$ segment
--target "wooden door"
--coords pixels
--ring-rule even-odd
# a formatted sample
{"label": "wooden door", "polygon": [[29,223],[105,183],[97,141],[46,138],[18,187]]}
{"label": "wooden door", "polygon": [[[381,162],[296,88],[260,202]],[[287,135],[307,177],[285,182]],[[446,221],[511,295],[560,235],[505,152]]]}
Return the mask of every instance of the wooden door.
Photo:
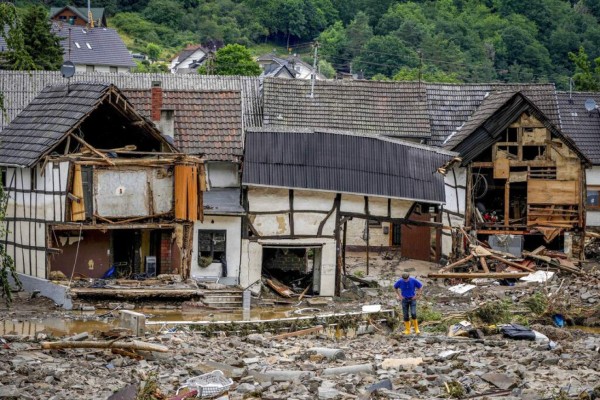
{"label": "wooden door", "polygon": [[[408,258],[427,261],[431,261],[431,227],[410,225],[403,224],[401,228],[401,255]],[[430,221],[430,215],[426,213],[421,214],[413,214],[409,219],[417,221]]]}

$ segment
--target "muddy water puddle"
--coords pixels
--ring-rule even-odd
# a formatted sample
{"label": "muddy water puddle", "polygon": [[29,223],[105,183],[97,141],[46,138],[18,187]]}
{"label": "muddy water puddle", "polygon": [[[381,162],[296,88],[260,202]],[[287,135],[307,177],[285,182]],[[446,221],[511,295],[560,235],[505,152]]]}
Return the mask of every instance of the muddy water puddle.
{"label": "muddy water puddle", "polygon": [[[85,332],[106,331],[119,326],[118,311],[110,312],[115,318],[107,317],[108,310],[98,310],[94,312],[75,312],[65,313],[65,317],[38,318],[24,319],[4,319],[0,321],[0,335],[14,334],[19,335],[34,335],[38,333],[47,333],[56,336],[67,336]],[[134,311],[145,314],[148,321],[163,321],[167,322],[184,321],[230,321],[253,320],[267,320],[307,314],[298,314],[288,308],[259,308],[253,309],[248,313],[238,310],[229,312],[200,310],[187,311],[160,309],[142,309]]]}

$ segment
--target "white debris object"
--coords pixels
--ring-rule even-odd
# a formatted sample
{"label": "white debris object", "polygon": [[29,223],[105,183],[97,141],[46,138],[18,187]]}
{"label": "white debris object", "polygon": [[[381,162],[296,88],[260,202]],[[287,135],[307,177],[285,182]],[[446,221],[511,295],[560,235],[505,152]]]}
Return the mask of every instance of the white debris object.
{"label": "white debris object", "polygon": [[463,294],[471,290],[477,286],[470,284],[460,284],[453,286],[447,289],[455,293],[462,294]]}
{"label": "white debris object", "polygon": [[556,272],[550,271],[537,271],[535,272],[530,274],[524,277],[520,278],[520,280],[528,282],[537,282],[542,283],[551,280],[555,273]]}

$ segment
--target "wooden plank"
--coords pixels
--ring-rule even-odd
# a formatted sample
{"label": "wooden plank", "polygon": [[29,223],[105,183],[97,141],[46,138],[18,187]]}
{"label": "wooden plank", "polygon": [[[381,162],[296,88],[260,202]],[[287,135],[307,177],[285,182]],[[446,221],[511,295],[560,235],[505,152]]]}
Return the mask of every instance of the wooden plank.
{"label": "wooden plank", "polygon": [[323,330],[323,326],[321,325],[317,325],[317,326],[292,332],[290,332],[274,336],[271,337],[271,340],[276,340],[288,338],[293,337],[302,336],[310,334],[317,333],[321,332]]}
{"label": "wooden plank", "polygon": [[577,181],[563,181],[543,180],[529,179],[527,182],[527,200],[528,204],[544,204],[567,205],[579,205],[579,194]]}
{"label": "wooden plank", "polygon": [[266,281],[267,285],[271,288],[277,293],[283,297],[284,297],[288,298],[297,295],[290,288],[275,280],[267,279]]}
{"label": "wooden plank", "polygon": [[429,273],[428,276],[430,278],[438,278],[461,279],[489,278],[494,279],[519,278],[529,275],[529,272],[525,273],[483,273]]}
{"label": "wooden plank", "polygon": [[487,264],[486,260],[484,256],[481,256],[479,259],[482,267],[485,273],[489,273],[490,271]]}
{"label": "wooden plank", "polygon": [[175,165],[174,172],[174,189],[175,219],[185,220],[187,217],[187,180],[188,182],[187,176],[189,172],[187,165]]}
{"label": "wooden plank", "polygon": [[493,254],[488,257],[504,263],[510,266],[512,266],[519,269],[531,272],[535,272],[534,270],[528,267],[522,265],[515,262],[510,261],[496,255]]}
{"label": "wooden plank", "polygon": [[509,161],[507,158],[498,158],[494,161],[494,165],[493,174],[494,179],[508,179],[510,174],[510,170]]}
{"label": "wooden plank", "polygon": [[510,220],[509,222],[510,216],[510,181],[507,180],[505,184],[504,199],[504,226],[509,226],[510,224]]}
{"label": "wooden plank", "polygon": [[[76,164],[74,165],[72,187],[73,195],[82,200],[84,195],[83,188],[83,183],[82,178],[81,165]],[[70,201],[71,213],[71,221],[84,221],[86,213],[84,201]]]}
{"label": "wooden plank", "polygon": [[447,271],[464,264],[473,259],[474,259],[474,255],[470,255],[462,259],[451,264],[440,269],[439,272],[443,272]]}

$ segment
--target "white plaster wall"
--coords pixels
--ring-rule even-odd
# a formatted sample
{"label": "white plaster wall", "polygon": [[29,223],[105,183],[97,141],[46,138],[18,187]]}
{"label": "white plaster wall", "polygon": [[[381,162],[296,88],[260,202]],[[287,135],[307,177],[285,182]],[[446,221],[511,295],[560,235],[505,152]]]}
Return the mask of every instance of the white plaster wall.
{"label": "white plaster wall", "polygon": [[291,231],[289,221],[289,214],[285,213],[286,214],[273,214],[253,215],[249,215],[249,219],[256,230],[261,236],[273,236],[290,235]]}
{"label": "white plaster wall", "polygon": [[[464,226],[465,220],[464,216],[465,212],[467,169],[463,167],[453,166],[444,177],[446,202],[442,208],[462,215],[463,217],[442,212],[442,222],[443,226],[458,227]],[[452,251],[452,239],[449,230],[442,230],[441,239],[442,254],[447,255]]]}
{"label": "white plaster wall", "polygon": [[293,206],[295,211],[310,210],[329,211],[332,209],[336,194],[331,192],[310,191],[294,190],[294,201]]}
{"label": "white plaster wall", "polygon": [[[31,185],[31,168],[7,168],[7,192],[8,196],[6,214],[9,219],[15,218],[28,219],[28,221],[8,221],[4,224],[7,230],[7,237],[9,242],[17,242],[17,246],[7,244],[7,253],[13,258],[17,272],[40,278],[46,278],[46,223],[51,222],[64,222],[66,199],[64,194],[66,189],[68,170],[68,162],[54,164],[49,162],[43,171],[39,168],[35,169],[37,185],[33,189]],[[59,194],[45,194],[53,191]],[[38,247],[42,250],[37,250],[30,247]],[[19,192],[14,191],[15,185]]]}
{"label": "white plaster wall", "polygon": [[340,208],[341,212],[356,213],[365,214],[365,203],[364,196],[355,195],[347,194],[342,194],[341,199],[341,203]]}
{"label": "white plaster wall", "polygon": [[302,238],[298,239],[263,239],[256,242],[247,240],[242,240],[242,255],[241,253],[242,265],[240,275],[240,286],[245,287],[261,279],[262,263],[263,245],[298,246],[306,245],[312,247],[317,246],[321,246],[321,269],[319,287],[319,294],[322,296],[333,296],[335,292],[336,249],[335,240],[330,238]]}
{"label": "white plaster wall", "polygon": [[[366,242],[363,238],[365,227],[365,219],[354,218],[347,222],[346,244],[349,246],[366,246]],[[391,224],[387,222],[382,222],[380,226],[369,226],[369,247],[378,246],[389,246],[389,236],[391,233],[390,226]],[[388,233],[384,234],[384,227],[388,227]]]}
{"label": "white plaster wall", "polygon": [[[586,170],[586,184],[589,186],[600,186],[600,166],[595,166],[592,168]],[[600,211],[596,211],[588,210],[586,214],[586,226],[599,227],[600,225]]]}
{"label": "white plaster wall", "polygon": [[322,233],[324,235],[333,236],[335,227],[335,217],[333,212],[329,217],[325,214],[319,213],[308,213],[294,212],[294,235],[311,235],[316,236],[318,233],[318,229],[322,221],[327,217]]}
{"label": "white plaster wall", "polygon": [[150,170],[152,192],[153,200],[152,204],[153,208],[151,211],[154,214],[165,213],[174,209],[174,183],[173,174],[168,172],[168,168],[164,168],[162,169],[156,169]]}
{"label": "white plaster wall", "polygon": [[241,217],[237,216],[206,216],[204,222],[194,222],[194,236],[192,252],[191,276],[218,277],[222,277],[222,268],[221,263],[214,263],[205,268],[198,266],[198,230],[226,230],[226,249],[227,271],[227,278],[241,279],[240,269],[241,257]]}
{"label": "white plaster wall", "polygon": [[102,170],[96,169],[94,172],[94,190],[95,210],[100,216],[111,217],[144,216],[150,214],[148,202],[148,196],[147,171],[143,170],[139,171],[111,170]]}
{"label": "white plaster wall", "polygon": [[239,187],[239,176],[238,172],[239,168],[238,164],[227,162],[211,162],[207,164],[208,178],[210,187],[213,188]]}
{"label": "white plaster wall", "polygon": [[248,199],[249,213],[255,212],[274,211],[283,211],[287,212],[289,209],[289,191],[287,189],[256,187],[249,187],[248,192]]}

